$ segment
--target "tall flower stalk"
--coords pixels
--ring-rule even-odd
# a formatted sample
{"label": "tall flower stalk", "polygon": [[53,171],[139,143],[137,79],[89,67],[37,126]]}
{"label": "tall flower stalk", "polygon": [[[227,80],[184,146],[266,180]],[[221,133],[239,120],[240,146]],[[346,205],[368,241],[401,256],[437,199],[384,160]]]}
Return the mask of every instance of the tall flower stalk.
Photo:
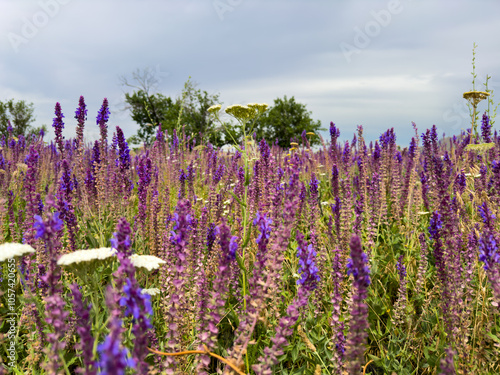
{"label": "tall flower stalk", "polygon": [[367,332],[368,326],[368,307],[365,302],[370,281],[368,262],[368,258],[362,249],[361,240],[357,235],[352,235],[350,242],[351,257],[347,263],[348,275],[352,275],[353,279],[353,301],[351,309],[351,314],[350,329],[346,349],[346,355],[348,374],[359,374],[364,363],[364,351],[368,336]]}

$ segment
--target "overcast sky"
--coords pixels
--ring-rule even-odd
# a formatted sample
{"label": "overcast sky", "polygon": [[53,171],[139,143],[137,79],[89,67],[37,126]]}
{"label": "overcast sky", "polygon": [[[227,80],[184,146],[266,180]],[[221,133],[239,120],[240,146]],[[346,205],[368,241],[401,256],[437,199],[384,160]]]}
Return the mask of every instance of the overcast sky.
{"label": "overcast sky", "polygon": [[[92,0],[0,0],[0,100],[17,99],[35,103],[36,126],[46,124],[50,129],[49,138],[53,138],[52,123],[55,103],[60,101],[65,117],[65,138],[75,137],[76,121],[73,117],[80,95],[84,96],[89,110],[85,133],[86,141],[96,140],[99,134],[95,118],[104,97],[108,97],[112,112],[109,123],[110,135],[119,124],[127,138],[136,133],[138,126],[122,111],[124,87],[120,85],[120,76],[130,77],[136,69],[150,69],[159,81],[157,91],[173,98],[181,94],[184,83],[190,75],[200,88],[212,94],[219,93],[224,106],[254,102],[273,103],[274,99],[286,95],[305,105],[327,130],[331,120],[341,129],[341,139],[351,139],[358,125],[364,125],[366,140],[373,140],[390,127],[395,127],[398,144],[406,145],[413,134],[412,121],[416,122],[420,134],[435,123],[441,133],[455,134],[470,124],[469,112],[462,94],[472,89],[472,48],[475,41],[478,45],[476,59],[477,89],[481,89],[487,73],[491,76],[490,87],[498,91],[495,102],[500,101],[500,2],[496,0],[470,1],[402,0],[398,1],[318,0],[161,0],[96,1]],[[329,141],[328,130],[322,134]]]}

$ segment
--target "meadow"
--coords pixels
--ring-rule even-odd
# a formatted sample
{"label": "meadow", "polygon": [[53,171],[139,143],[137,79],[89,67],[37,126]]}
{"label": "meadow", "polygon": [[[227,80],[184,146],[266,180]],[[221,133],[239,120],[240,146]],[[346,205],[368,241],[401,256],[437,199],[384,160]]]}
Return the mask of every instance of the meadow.
{"label": "meadow", "polygon": [[[109,111],[106,100],[97,117],[101,140],[86,144],[83,135],[87,114],[83,96],[75,113],[77,133],[74,138],[63,140],[64,114],[57,103],[54,122],[56,141],[43,142],[43,135],[27,139],[10,134],[0,145],[0,260],[2,266],[0,306],[0,373],[25,374],[368,374],[500,374],[500,270],[498,209],[500,198],[500,137],[492,132],[490,120],[485,114],[476,137],[465,131],[450,138],[439,138],[435,127],[416,132],[408,146],[398,146],[393,128],[384,132],[376,142],[365,143],[361,125],[352,141],[339,142],[340,129],[331,122],[328,140],[312,152],[309,142],[319,134],[303,133],[287,150],[245,134],[245,127],[266,105],[233,106],[228,112],[241,123],[244,137],[233,153],[223,152],[180,131],[157,132],[154,144],[131,151],[120,128],[108,129]],[[220,108],[210,109],[216,117]]]}

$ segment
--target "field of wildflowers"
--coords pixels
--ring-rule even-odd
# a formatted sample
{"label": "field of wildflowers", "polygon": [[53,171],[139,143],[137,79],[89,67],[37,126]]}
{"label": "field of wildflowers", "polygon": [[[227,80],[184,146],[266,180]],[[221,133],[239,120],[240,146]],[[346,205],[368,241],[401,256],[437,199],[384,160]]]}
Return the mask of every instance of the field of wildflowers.
{"label": "field of wildflowers", "polygon": [[[231,106],[226,110],[241,123],[245,140],[229,154],[204,143],[196,144],[181,131],[168,134],[158,131],[154,144],[131,152],[118,125],[108,142],[109,105],[105,99],[97,118],[101,139],[86,145],[82,134],[88,113],[82,96],[75,114],[77,133],[75,139],[63,140],[64,115],[58,103],[55,109],[55,142],[44,144],[42,135],[28,139],[12,134],[0,144],[0,261],[2,265],[0,307],[0,373],[29,374],[377,374],[500,374],[500,271],[498,207],[500,200],[500,137],[492,132],[489,117],[484,114],[479,136],[464,133],[440,140],[435,126],[415,135],[408,147],[398,147],[393,129],[386,130],[375,143],[365,144],[361,125],[352,141],[339,144],[340,130],[331,122],[329,142],[313,153],[308,142],[316,134],[303,134],[288,151],[251,136],[251,119],[266,110],[266,105]],[[217,118],[220,105],[209,109]]]}

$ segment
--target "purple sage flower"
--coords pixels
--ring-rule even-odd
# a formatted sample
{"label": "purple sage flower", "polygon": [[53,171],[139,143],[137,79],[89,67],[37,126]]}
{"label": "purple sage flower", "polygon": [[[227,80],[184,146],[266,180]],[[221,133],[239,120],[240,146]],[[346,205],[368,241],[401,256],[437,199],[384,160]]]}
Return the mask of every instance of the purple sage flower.
{"label": "purple sage flower", "polygon": [[62,131],[64,127],[64,123],[62,119],[65,117],[62,113],[61,106],[59,102],[57,102],[55,106],[55,116],[56,116],[53,120],[53,124],[55,135],[55,140],[58,147],[60,153],[63,154],[64,150]]}

